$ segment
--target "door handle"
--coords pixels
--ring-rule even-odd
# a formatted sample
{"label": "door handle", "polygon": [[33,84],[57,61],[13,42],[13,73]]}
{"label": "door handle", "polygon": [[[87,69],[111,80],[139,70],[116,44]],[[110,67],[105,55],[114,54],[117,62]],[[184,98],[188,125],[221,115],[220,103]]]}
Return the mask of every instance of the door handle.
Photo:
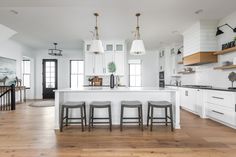
{"label": "door handle", "polygon": [[224,98],[213,96],[212,97],[212,98],[219,99],[224,99]]}
{"label": "door handle", "polygon": [[219,114],[223,115],[225,114],[214,110],[211,111]]}

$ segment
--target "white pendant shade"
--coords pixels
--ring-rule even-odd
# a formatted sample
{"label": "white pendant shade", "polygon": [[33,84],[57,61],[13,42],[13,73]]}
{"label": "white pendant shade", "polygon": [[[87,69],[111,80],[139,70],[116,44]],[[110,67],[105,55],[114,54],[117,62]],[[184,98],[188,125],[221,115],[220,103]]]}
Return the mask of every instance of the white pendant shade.
{"label": "white pendant shade", "polygon": [[92,43],[90,48],[90,52],[97,54],[102,53],[104,53],[103,44],[102,46],[102,41],[100,40],[92,40]]}
{"label": "white pendant shade", "polygon": [[144,55],[145,53],[145,48],[143,40],[133,40],[130,52],[130,54],[135,55]]}

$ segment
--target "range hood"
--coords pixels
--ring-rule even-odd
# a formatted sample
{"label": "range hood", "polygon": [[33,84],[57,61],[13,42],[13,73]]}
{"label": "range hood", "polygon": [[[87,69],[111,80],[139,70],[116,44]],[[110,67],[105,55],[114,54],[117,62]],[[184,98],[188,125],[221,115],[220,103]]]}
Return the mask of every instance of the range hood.
{"label": "range hood", "polygon": [[211,63],[214,63],[218,61],[217,59],[217,55],[214,55],[215,51],[211,51],[213,52],[198,52],[191,55],[187,56],[183,58],[183,63],[184,65],[193,66]]}
{"label": "range hood", "polygon": [[184,65],[199,65],[218,62],[217,61],[217,56],[213,54],[218,48],[217,39],[215,35],[215,30],[217,26],[218,22],[215,20],[200,20],[193,25],[183,33],[184,41],[183,61]]}

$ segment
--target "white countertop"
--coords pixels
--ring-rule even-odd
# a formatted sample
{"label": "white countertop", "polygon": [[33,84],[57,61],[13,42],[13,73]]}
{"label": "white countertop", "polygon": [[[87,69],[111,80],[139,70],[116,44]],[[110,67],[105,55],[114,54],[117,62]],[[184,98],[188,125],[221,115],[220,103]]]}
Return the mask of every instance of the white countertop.
{"label": "white countertop", "polygon": [[116,87],[112,89],[108,87],[83,87],[79,88],[70,88],[54,90],[56,92],[175,92],[178,90],[165,88],[153,87],[120,87],[116,88]]}

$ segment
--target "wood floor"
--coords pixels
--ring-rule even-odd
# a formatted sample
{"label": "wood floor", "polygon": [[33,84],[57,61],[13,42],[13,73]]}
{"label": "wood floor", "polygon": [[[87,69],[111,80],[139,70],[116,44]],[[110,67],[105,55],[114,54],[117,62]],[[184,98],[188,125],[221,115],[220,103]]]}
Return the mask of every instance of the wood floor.
{"label": "wood floor", "polygon": [[56,132],[53,130],[54,118],[54,107],[47,107],[43,108],[31,107],[26,104],[21,104],[17,106],[16,111],[4,112],[0,112],[0,157],[57,157],[57,156],[64,157],[130,157],[188,157],[236,157],[236,130],[224,126],[210,120],[204,120],[185,111],[181,111],[181,130],[176,130],[173,134],[170,130],[170,128],[160,127],[155,127],[153,132],[146,130],[142,132],[136,128],[124,128],[123,132],[119,131],[118,127],[114,128],[112,133],[105,127],[101,128],[97,128],[91,132],[86,131],[82,133],[79,127],[70,127],[62,133]]}

